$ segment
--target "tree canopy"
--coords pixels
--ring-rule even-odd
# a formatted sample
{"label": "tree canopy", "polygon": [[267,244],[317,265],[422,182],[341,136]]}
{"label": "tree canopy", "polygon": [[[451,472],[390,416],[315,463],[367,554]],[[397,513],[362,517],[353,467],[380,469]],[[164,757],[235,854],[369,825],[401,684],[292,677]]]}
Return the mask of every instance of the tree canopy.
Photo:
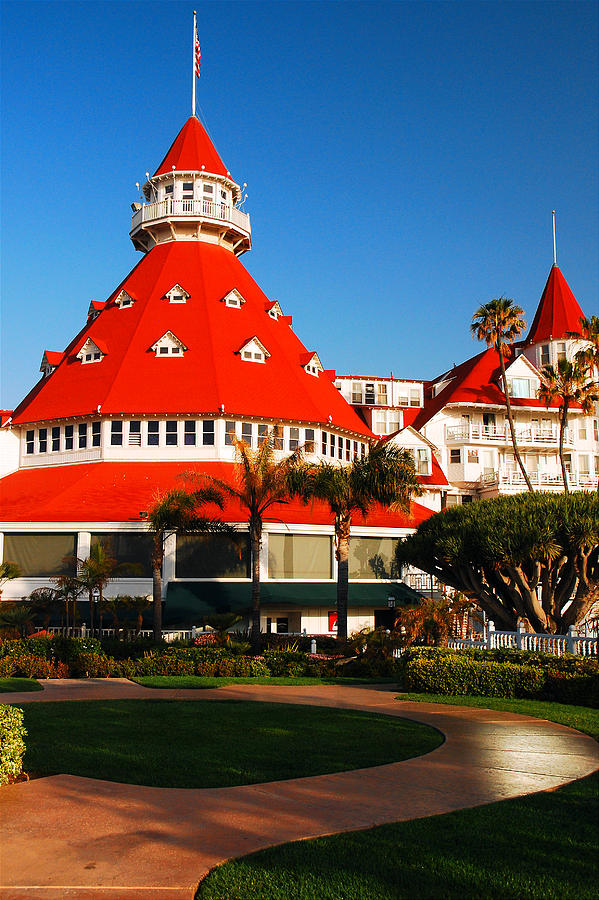
{"label": "tree canopy", "polygon": [[499,628],[515,630],[518,620],[524,620],[534,632],[562,634],[583,618],[599,598],[599,495],[588,492],[565,495],[536,492],[482,501],[446,510],[423,522],[415,533],[399,544],[397,551],[397,563],[415,565],[476,601]]}

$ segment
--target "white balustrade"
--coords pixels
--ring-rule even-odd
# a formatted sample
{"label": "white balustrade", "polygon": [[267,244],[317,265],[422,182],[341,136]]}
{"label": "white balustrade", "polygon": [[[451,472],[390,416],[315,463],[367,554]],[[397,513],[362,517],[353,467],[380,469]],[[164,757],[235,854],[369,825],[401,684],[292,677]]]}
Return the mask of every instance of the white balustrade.
{"label": "white balustrade", "polygon": [[227,204],[204,200],[177,200],[167,199],[144,205],[132,215],[131,231],[134,231],[144,223],[169,218],[188,218],[209,219],[232,224],[248,234],[251,234],[250,218],[249,214]]}
{"label": "white balustrade", "polygon": [[567,635],[557,635],[526,632],[521,625],[516,632],[504,631],[496,631],[493,622],[489,621],[487,626],[486,633],[481,636],[479,640],[473,639],[469,640],[454,638],[449,639],[448,644],[449,649],[467,649],[471,648],[486,649],[519,649],[528,651],[548,653],[558,656],[562,656],[566,653],[584,656],[599,656],[599,641],[598,637],[582,636],[577,634],[575,625],[570,627]]}

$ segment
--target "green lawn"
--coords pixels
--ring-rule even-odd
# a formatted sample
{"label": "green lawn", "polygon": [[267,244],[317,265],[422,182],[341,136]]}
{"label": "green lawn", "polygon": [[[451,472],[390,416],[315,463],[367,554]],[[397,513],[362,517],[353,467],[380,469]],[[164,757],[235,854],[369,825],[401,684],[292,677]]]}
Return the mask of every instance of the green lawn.
{"label": "green lawn", "polygon": [[584,732],[599,740],[599,710],[587,707],[524,699],[504,699],[485,697],[475,697],[459,695],[445,695],[410,693],[398,695],[397,699],[402,700],[469,706],[518,713],[552,721]]}
{"label": "green lawn", "polygon": [[172,787],[216,787],[266,782],[378,765],[428,753],[444,740],[438,731],[410,720],[350,710],[245,701],[155,700],[82,701],[24,704],[25,725],[28,731],[24,770],[37,775],[65,773],[128,783]]}
{"label": "green lawn", "polygon": [[[599,777],[598,773],[559,789],[463,811],[314,840],[289,843],[236,860],[215,869],[200,885],[195,900],[471,900],[583,900],[596,898],[599,879]],[[599,735],[599,710],[522,700],[494,700],[490,698],[451,698],[412,694],[400,698],[478,706],[531,714],[575,727],[595,736]]]}
{"label": "green lawn", "polygon": [[283,677],[224,677],[194,676],[142,676],[131,678],[131,680],[145,687],[161,689],[212,689],[234,684],[274,685],[283,686],[307,686],[325,684],[363,685],[386,684],[397,684],[397,679],[391,678],[366,679],[361,678]]}
{"label": "green lawn", "polygon": [[0,693],[13,692],[24,692],[39,691],[43,690],[42,686],[34,679],[20,678],[0,678]]}

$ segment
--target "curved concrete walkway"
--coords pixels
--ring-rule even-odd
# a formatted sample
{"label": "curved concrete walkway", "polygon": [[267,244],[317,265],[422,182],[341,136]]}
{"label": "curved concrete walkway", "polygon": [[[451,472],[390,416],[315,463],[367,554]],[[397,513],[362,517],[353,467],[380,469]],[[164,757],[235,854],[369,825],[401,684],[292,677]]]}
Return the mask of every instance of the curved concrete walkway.
{"label": "curved concrete walkway", "polygon": [[57,700],[134,698],[171,699],[242,699],[351,708],[410,718],[433,726],[445,734],[446,743],[428,755],[398,763],[343,773],[223,789],[170,789],[133,786],[66,775],[53,776],[2,788],[0,792],[0,896],[5,900],[75,898],[79,900],[192,900],[198,883],[212,867],[228,859],[278,843],[448,812],[554,788],[599,769],[599,747],[593,739],[559,725],[514,714],[479,709],[395,701],[396,691],[336,686],[296,687],[238,685],[212,690],[149,690],[123,680],[109,680],[46,682],[44,692],[0,695],[0,702],[19,703]]}

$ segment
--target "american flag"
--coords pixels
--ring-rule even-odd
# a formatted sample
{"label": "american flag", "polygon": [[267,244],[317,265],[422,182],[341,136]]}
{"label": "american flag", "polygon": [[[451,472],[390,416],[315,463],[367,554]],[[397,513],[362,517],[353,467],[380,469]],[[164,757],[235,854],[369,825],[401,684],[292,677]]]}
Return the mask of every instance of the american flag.
{"label": "american flag", "polygon": [[195,33],[195,53],[194,66],[195,76],[199,77],[200,75],[201,53],[198,32],[196,26]]}

